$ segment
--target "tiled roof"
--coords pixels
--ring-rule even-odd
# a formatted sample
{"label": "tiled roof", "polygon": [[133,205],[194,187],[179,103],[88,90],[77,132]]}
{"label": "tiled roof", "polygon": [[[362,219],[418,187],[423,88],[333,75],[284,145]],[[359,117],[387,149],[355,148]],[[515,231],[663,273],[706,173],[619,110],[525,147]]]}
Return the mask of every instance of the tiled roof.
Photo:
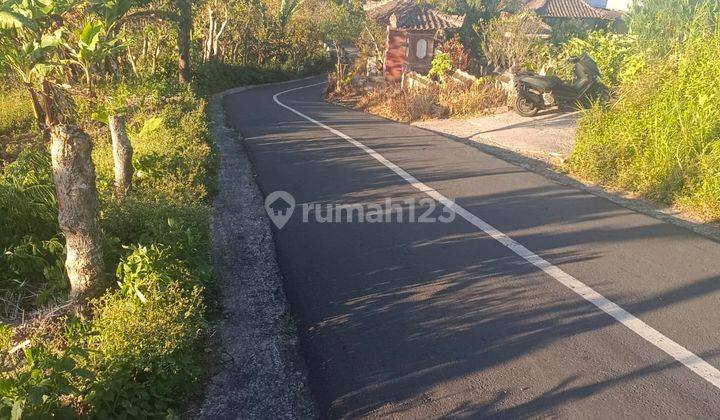
{"label": "tiled roof", "polygon": [[619,16],[617,14],[605,9],[593,7],[584,0],[531,0],[526,5],[527,8],[534,10],[540,17],[561,18],[590,19],[613,19]]}
{"label": "tiled roof", "polygon": [[444,13],[428,5],[419,4],[412,0],[392,0],[392,1],[366,6],[366,14],[372,19],[384,24],[390,24],[391,16],[394,15],[397,21],[396,25],[398,29],[421,30],[455,29],[462,26],[465,17],[461,15],[452,15]]}

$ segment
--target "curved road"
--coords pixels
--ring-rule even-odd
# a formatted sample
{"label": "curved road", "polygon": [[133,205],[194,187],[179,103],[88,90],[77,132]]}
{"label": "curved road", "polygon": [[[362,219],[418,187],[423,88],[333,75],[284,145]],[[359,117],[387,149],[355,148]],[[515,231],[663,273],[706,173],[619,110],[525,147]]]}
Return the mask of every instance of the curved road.
{"label": "curved road", "polygon": [[[581,191],[566,187],[441,135],[329,104],[321,99],[320,77],[248,90],[224,98],[229,121],[243,136],[263,194],[288,191],[297,203],[323,205],[305,215],[299,206],[285,226],[274,231],[278,257],[289,301],[297,319],[312,392],[323,418],[374,417],[425,418],[449,417],[566,418],[719,418],[720,410],[720,244]],[[390,215],[391,223],[358,222],[322,223],[328,205],[358,204],[370,210],[389,201],[393,203],[417,202],[416,215],[445,216],[443,203],[458,213],[450,223],[407,223],[411,210],[407,204]]]}

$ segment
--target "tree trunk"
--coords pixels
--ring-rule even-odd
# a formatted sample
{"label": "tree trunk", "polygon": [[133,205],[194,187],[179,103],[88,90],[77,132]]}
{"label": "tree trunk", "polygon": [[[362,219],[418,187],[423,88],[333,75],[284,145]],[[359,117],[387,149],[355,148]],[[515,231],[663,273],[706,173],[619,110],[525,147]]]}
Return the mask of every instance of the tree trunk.
{"label": "tree trunk", "polygon": [[190,82],[191,75],[190,72],[190,51],[192,24],[192,8],[190,0],[178,0],[177,3],[179,10],[178,35],[178,41],[177,39],[179,56],[178,64],[179,78],[180,83],[185,84]]}
{"label": "tree trunk", "polygon": [[344,50],[339,42],[334,44],[336,51],[336,91],[340,92],[342,89],[342,84],[344,76],[344,62],[343,64],[344,56]]}
{"label": "tree trunk", "polygon": [[[213,59],[217,59],[220,54],[219,39],[223,32],[227,24],[228,20],[226,18],[221,25],[219,30],[216,29],[215,31],[212,48],[213,46],[212,57]],[[217,28],[217,20],[214,27]]]}
{"label": "tree trunk", "polygon": [[26,84],[26,88],[30,96],[33,108],[33,113],[36,120],[36,125],[38,130],[42,132],[45,128],[45,114],[39,99],[37,93],[34,88],[30,84]]}
{"label": "tree trunk", "polygon": [[74,299],[96,295],[104,289],[102,243],[99,224],[99,203],[97,191],[94,166],[91,156],[92,145],[89,136],[75,125],[60,124],[50,127],[53,175],[56,189],[59,225],[66,239],[66,261],[65,265],[71,288],[70,298]]}
{"label": "tree trunk", "polygon": [[114,162],[115,194],[116,198],[124,198],[131,188],[133,172],[132,161],[133,149],[125,127],[125,118],[122,114],[118,116],[109,116],[108,118],[112,141],[112,146]]}
{"label": "tree trunk", "polygon": [[208,8],[208,29],[207,36],[205,41],[203,57],[204,62],[210,61],[213,48],[212,43],[214,39],[215,27],[215,22],[214,13],[212,9]]}

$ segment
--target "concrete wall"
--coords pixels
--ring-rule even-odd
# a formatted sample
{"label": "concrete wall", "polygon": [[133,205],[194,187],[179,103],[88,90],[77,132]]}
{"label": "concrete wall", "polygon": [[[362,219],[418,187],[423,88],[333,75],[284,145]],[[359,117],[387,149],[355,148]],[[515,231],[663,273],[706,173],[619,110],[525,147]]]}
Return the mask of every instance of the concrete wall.
{"label": "concrete wall", "polygon": [[585,0],[594,7],[598,7],[613,10],[628,11],[630,4],[632,0]]}

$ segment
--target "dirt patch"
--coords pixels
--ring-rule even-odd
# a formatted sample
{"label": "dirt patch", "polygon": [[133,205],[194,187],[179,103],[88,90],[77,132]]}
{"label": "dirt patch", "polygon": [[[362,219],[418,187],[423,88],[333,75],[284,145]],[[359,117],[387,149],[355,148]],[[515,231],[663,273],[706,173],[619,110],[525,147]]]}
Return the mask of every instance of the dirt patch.
{"label": "dirt patch", "polygon": [[298,352],[296,330],[288,327],[289,313],[276,258],[272,234],[264,208],[262,195],[254,180],[252,167],[238,134],[226,127],[222,97],[248,88],[238,88],[216,95],[209,106],[213,122],[213,134],[220,159],[218,178],[219,193],[213,204],[212,254],[222,314],[214,329],[216,343],[206,396],[197,417],[219,419],[256,418],[279,419],[304,419],[315,418],[315,412],[307,385],[305,366]]}

